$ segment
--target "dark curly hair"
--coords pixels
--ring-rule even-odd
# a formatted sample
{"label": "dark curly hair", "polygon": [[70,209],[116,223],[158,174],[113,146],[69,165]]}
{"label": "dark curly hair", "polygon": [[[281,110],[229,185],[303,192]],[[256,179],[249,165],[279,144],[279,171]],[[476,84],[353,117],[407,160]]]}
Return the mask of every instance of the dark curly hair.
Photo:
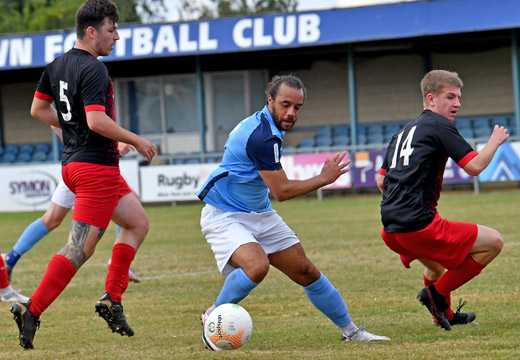
{"label": "dark curly hair", "polygon": [[94,27],[97,31],[104,23],[107,17],[109,22],[116,24],[119,19],[119,15],[117,7],[115,4],[108,0],[88,0],[76,11],[76,30],[77,36],[80,40],[84,37],[86,29],[90,26]]}
{"label": "dark curly hair", "polygon": [[282,83],[284,83],[288,86],[292,88],[302,90],[304,97],[304,102],[306,97],[306,90],[301,80],[293,75],[284,75],[278,76],[278,75],[273,77],[269,83],[266,88],[265,93],[268,97],[270,95],[273,100],[275,99],[279,88]]}

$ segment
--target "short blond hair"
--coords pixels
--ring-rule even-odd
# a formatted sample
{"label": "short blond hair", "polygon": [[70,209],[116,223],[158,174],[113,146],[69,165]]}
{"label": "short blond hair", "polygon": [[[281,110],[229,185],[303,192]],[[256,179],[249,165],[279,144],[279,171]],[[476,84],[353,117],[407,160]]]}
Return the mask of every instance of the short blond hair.
{"label": "short blond hair", "polygon": [[463,87],[463,83],[458,74],[454,72],[443,70],[432,70],[425,75],[421,81],[420,85],[423,98],[423,105],[426,106],[428,105],[426,98],[429,93],[436,95],[440,93],[445,86],[451,86],[458,87],[459,89]]}

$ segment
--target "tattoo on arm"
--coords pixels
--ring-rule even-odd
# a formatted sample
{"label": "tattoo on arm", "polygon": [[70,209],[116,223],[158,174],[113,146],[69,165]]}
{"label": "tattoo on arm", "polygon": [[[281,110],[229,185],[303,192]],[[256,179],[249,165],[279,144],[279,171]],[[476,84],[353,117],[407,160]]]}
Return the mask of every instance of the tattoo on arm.
{"label": "tattoo on arm", "polygon": [[[92,225],[72,220],[71,229],[71,238],[67,244],[60,250],[58,254],[66,257],[72,264],[77,271],[86,260],[86,256],[84,246]],[[97,240],[101,239],[105,231],[105,230],[100,228],[98,233]]]}

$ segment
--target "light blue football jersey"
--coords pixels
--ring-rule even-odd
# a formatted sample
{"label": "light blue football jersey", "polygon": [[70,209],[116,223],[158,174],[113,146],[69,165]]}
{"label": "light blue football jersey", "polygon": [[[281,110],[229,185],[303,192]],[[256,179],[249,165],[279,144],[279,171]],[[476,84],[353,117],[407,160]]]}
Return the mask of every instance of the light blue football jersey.
{"label": "light blue football jersey", "polygon": [[282,168],[280,161],[283,139],[286,131],[281,131],[277,128],[266,105],[262,110],[257,112],[240,122],[231,132],[226,142],[222,161],[218,168],[212,172],[198,193],[198,197],[206,203],[221,209],[232,212],[254,212],[259,213],[272,210],[271,204],[268,194],[268,187],[259,175],[259,170],[278,170]]}

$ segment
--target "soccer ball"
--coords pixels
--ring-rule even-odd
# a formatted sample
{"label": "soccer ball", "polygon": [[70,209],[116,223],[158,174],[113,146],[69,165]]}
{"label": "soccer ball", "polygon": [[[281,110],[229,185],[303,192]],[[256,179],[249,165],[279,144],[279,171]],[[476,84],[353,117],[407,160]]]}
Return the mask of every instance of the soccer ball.
{"label": "soccer ball", "polygon": [[234,350],[239,348],[247,342],[252,334],[253,326],[252,320],[248,312],[242,307],[236,304],[227,303],[229,304],[223,304],[214,309],[206,320],[205,324],[207,337],[214,345],[223,350]]}

